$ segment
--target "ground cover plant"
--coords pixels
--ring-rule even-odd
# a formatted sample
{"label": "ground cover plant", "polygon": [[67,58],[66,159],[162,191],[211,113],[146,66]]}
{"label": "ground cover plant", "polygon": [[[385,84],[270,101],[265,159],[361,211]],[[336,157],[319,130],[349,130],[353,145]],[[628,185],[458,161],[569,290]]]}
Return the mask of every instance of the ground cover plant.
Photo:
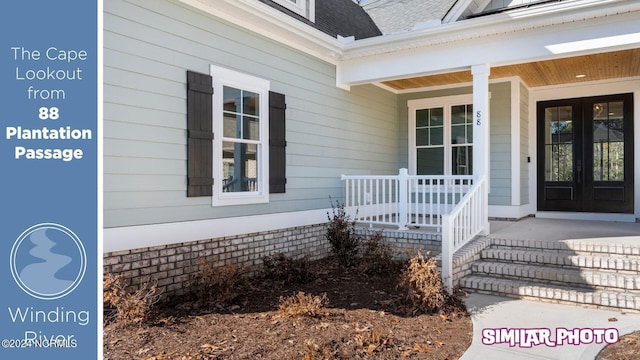
{"label": "ground cover plant", "polygon": [[[409,300],[407,290],[399,286],[407,264],[396,261],[384,272],[364,271],[371,268],[362,261],[345,266],[336,256],[314,261],[305,261],[303,265],[278,254],[275,258],[259,276],[226,283],[232,289],[217,289],[223,295],[218,298],[202,280],[208,278],[220,285],[222,274],[234,274],[235,269],[214,269],[201,262],[201,274],[190,283],[195,292],[150,306],[143,321],[123,327],[114,317],[104,319],[104,359],[141,359],[148,360],[171,359],[363,359],[458,359],[470,344],[472,336],[471,321],[462,304],[454,301],[429,311]],[[283,274],[286,268],[292,269],[293,275]],[[200,301],[195,295],[207,297],[207,301]],[[313,275],[299,276],[300,271]]]}

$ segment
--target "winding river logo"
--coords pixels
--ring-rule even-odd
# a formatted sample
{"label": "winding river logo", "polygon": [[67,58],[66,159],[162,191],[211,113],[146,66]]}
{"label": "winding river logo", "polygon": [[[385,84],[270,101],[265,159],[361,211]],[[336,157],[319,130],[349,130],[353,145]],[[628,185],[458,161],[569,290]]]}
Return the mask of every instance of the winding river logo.
{"label": "winding river logo", "polygon": [[13,245],[10,260],[11,271],[14,279],[20,288],[28,294],[38,299],[49,300],[57,299],[65,296],[72,292],[81,282],[86,270],[86,254],[82,243],[75,233],[62,225],[51,223],[42,223],[34,226],[24,231]]}

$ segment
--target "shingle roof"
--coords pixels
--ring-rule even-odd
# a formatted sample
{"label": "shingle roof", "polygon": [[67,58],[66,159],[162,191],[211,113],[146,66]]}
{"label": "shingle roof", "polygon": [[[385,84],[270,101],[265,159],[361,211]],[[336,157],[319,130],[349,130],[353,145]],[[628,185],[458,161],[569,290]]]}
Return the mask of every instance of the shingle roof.
{"label": "shingle roof", "polygon": [[368,0],[363,6],[376,23],[381,31],[385,34],[407,31],[413,29],[415,25],[433,20],[442,20],[457,0]]}
{"label": "shingle roof", "polygon": [[259,0],[265,3],[322,31],[334,37],[340,35],[344,37],[355,36],[356,39],[362,39],[382,35],[382,33],[368,14],[361,7],[350,0],[315,0],[315,23],[311,22],[305,18],[279,5],[271,0]]}

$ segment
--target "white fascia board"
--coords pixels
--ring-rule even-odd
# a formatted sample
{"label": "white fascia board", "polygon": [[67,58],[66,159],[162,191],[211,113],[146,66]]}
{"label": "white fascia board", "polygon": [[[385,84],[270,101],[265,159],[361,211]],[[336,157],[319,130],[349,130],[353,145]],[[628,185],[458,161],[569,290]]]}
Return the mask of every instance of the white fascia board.
{"label": "white fascia board", "polygon": [[[338,63],[337,76],[342,84],[353,85],[418,76],[428,74],[465,70],[476,64],[506,65],[602,52],[635,48],[640,47],[640,2],[636,2],[638,11],[585,20],[524,29],[518,29],[518,23],[511,21],[506,28],[496,27],[492,34],[479,34],[474,37],[471,29],[466,29],[455,39],[456,30],[447,35],[440,28],[456,27],[461,23],[473,22],[475,19],[465,21],[440,27],[430,36],[425,35],[421,45],[400,49],[390,48],[386,51],[351,57],[350,49],[367,40],[361,40],[347,46],[343,60]],[[446,37],[454,37],[448,41],[444,41]],[[379,49],[385,46],[379,43]],[[562,52],[563,45],[567,45]]]}
{"label": "white fascia board", "polygon": [[268,5],[256,0],[177,0],[180,2],[208,14],[222,19],[253,32],[301,51],[335,65],[342,53],[344,46],[340,41]]}

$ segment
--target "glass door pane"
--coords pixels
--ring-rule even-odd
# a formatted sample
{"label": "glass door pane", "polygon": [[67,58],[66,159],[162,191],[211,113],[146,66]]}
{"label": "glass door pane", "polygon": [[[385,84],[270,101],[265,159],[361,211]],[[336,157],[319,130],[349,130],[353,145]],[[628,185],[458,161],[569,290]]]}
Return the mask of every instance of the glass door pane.
{"label": "glass door pane", "polygon": [[605,102],[593,104],[593,119],[592,123],[593,139],[593,181],[624,181],[624,131],[623,104],[622,100],[613,102]]}
{"label": "glass door pane", "polygon": [[573,141],[574,137],[573,118],[573,111],[572,106],[559,106],[545,108],[544,122],[545,140],[544,144],[545,152],[545,181],[573,181]]}

